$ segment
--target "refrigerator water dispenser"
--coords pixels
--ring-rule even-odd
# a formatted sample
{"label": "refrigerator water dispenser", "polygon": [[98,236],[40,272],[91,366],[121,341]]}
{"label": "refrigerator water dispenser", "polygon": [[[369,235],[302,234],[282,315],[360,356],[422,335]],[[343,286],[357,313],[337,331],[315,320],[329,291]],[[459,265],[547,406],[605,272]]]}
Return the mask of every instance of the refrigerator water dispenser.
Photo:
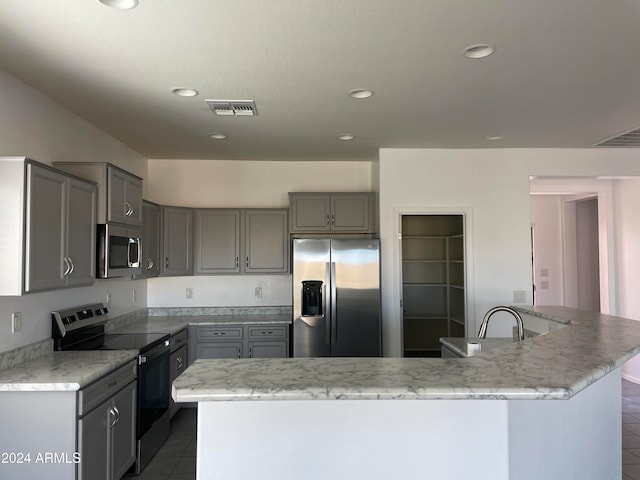
{"label": "refrigerator water dispenser", "polygon": [[302,281],[302,316],[323,316],[322,307],[322,291],[323,281],[311,280],[309,281]]}

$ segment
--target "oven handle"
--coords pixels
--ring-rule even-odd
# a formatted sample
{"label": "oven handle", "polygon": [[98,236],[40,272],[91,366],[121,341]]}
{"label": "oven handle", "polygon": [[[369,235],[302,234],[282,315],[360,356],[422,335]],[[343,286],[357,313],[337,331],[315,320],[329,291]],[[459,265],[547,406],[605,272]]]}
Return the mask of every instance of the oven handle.
{"label": "oven handle", "polygon": [[[127,255],[128,264],[130,268],[135,268],[140,267],[142,254],[141,249],[141,242],[140,238],[133,238],[134,241],[129,244]],[[131,256],[131,249],[132,245],[136,245],[137,258],[132,263]]]}
{"label": "oven handle", "polygon": [[138,364],[141,365],[156,358],[170,353],[169,346],[171,340],[165,340],[159,345],[139,356]]}

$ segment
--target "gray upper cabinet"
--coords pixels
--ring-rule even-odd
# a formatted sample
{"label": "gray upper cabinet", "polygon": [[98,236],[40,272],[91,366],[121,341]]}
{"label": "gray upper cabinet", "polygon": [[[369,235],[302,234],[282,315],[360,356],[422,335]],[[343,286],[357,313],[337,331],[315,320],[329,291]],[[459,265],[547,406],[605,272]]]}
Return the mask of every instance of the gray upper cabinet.
{"label": "gray upper cabinet", "polygon": [[108,177],[107,181],[108,189],[107,222],[113,222],[136,226],[142,226],[142,183],[140,179],[124,171],[110,165],[107,168]]}
{"label": "gray upper cabinet", "polygon": [[245,242],[244,257],[244,273],[287,273],[289,269],[288,242],[288,211],[279,209],[271,210],[256,209],[244,211],[244,238]]}
{"label": "gray upper cabinet", "polygon": [[142,226],[142,179],[111,164],[103,162],[55,162],[54,166],[78,176],[89,180],[98,184],[98,214],[97,223],[117,223],[130,226]]}
{"label": "gray upper cabinet", "polygon": [[142,212],[143,223],[142,238],[142,255],[143,257],[141,277],[146,278],[154,277],[160,275],[161,258],[160,260],[161,230],[161,215],[160,206],[150,202],[143,201]]}
{"label": "gray upper cabinet", "polygon": [[328,193],[290,193],[291,227],[291,232],[334,232],[373,233],[375,229],[375,197],[373,193],[366,192]]}
{"label": "gray upper cabinet", "polygon": [[194,270],[193,265],[193,220],[194,212],[192,208],[174,207],[162,207],[162,215],[163,231],[161,271],[162,275],[167,276],[183,276],[192,275]]}
{"label": "gray upper cabinet", "polygon": [[288,273],[288,243],[287,220],[288,213],[286,209],[197,209],[196,214],[196,274],[276,273]]}
{"label": "gray upper cabinet", "polygon": [[53,169],[34,163],[27,163],[27,200],[25,250],[25,279],[24,292],[31,292],[91,284],[95,281],[96,205],[97,190],[95,185],[69,176]]}
{"label": "gray upper cabinet", "polygon": [[241,227],[241,211],[236,209],[197,209],[196,214],[196,266],[195,270],[196,274],[213,274],[240,273],[241,249],[240,233]]}

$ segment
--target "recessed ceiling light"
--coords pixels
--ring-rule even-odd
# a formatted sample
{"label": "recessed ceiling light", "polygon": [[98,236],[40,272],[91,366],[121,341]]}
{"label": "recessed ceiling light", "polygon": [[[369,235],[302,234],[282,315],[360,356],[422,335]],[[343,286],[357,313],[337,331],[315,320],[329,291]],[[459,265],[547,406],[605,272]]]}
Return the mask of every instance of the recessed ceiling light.
{"label": "recessed ceiling light", "polygon": [[487,57],[495,52],[495,46],[488,44],[478,44],[476,45],[472,45],[464,49],[463,54],[466,57],[472,59],[479,59]]}
{"label": "recessed ceiling light", "polygon": [[219,140],[227,138],[228,137],[224,134],[220,133],[213,133],[209,136],[213,139]]}
{"label": "recessed ceiling light", "polygon": [[340,140],[347,141],[352,140],[355,138],[354,135],[350,134],[341,134],[336,137]]}
{"label": "recessed ceiling light", "polygon": [[106,6],[116,9],[123,10],[135,8],[138,4],[138,0],[98,0],[98,2]]}
{"label": "recessed ceiling light", "polygon": [[373,91],[366,89],[359,88],[357,89],[350,90],[348,94],[353,98],[357,99],[361,99],[370,98],[374,93]]}
{"label": "recessed ceiling light", "polygon": [[504,137],[501,135],[494,135],[490,136],[485,136],[486,140],[494,141],[499,140],[500,140]]}
{"label": "recessed ceiling light", "polygon": [[183,97],[192,97],[197,96],[199,92],[196,90],[188,88],[180,87],[176,87],[171,90],[175,95]]}

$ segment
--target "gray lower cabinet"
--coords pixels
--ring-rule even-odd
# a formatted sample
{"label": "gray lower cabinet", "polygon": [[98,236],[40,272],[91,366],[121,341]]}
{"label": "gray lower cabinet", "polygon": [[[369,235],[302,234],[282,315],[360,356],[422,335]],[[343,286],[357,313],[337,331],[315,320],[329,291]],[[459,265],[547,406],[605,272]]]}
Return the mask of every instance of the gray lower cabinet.
{"label": "gray lower cabinet", "polygon": [[291,232],[297,233],[314,232],[336,232],[375,233],[376,217],[375,194],[367,192],[319,193],[298,192],[289,194],[291,218]]}
{"label": "gray lower cabinet", "polygon": [[236,274],[287,273],[289,269],[288,214],[287,209],[196,209],[196,274]]}
{"label": "gray lower cabinet", "polygon": [[82,460],[79,464],[78,480],[119,480],[136,460],[136,410],[137,400],[136,377],[136,362],[131,362],[90,385],[79,392],[78,419],[78,451]]}
{"label": "gray lower cabinet", "polygon": [[145,278],[155,277],[159,275],[161,263],[160,257],[161,223],[161,215],[160,206],[151,202],[143,201],[142,208],[142,254],[143,258],[142,267],[142,272],[140,277]]}
{"label": "gray lower cabinet", "polygon": [[80,472],[79,479],[85,480],[102,479],[111,479],[118,480],[124,475],[135,460],[135,425],[133,421],[136,403],[136,385],[133,381],[108,400],[104,402],[87,414],[80,418],[78,422],[79,435],[79,451],[81,455]]}
{"label": "gray lower cabinet", "polygon": [[199,358],[285,358],[289,356],[289,324],[226,324],[224,325],[202,325],[189,327],[189,364]]}
{"label": "gray lower cabinet", "polygon": [[[170,384],[183,373],[187,366],[188,357],[187,356],[187,330],[186,328],[171,336],[170,345],[171,345],[170,368]],[[169,411],[172,418],[180,408],[180,404],[176,403],[171,397]]]}
{"label": "gray lower cabinet", "polygon": [[25,292],[31,292],[92,284],[95,280],[95,262],[97,187],[93,184],[71,177],[53,169],[30,162],[27,166],[27,210],[26,225]]}
{"label": "gray lower cabinet", "polygon": [[163,250],[161,272],[163,276],[187,276],[193,274],[193,209],[180,207],[162,207],[162,228],[163,234],[162,249]]}

